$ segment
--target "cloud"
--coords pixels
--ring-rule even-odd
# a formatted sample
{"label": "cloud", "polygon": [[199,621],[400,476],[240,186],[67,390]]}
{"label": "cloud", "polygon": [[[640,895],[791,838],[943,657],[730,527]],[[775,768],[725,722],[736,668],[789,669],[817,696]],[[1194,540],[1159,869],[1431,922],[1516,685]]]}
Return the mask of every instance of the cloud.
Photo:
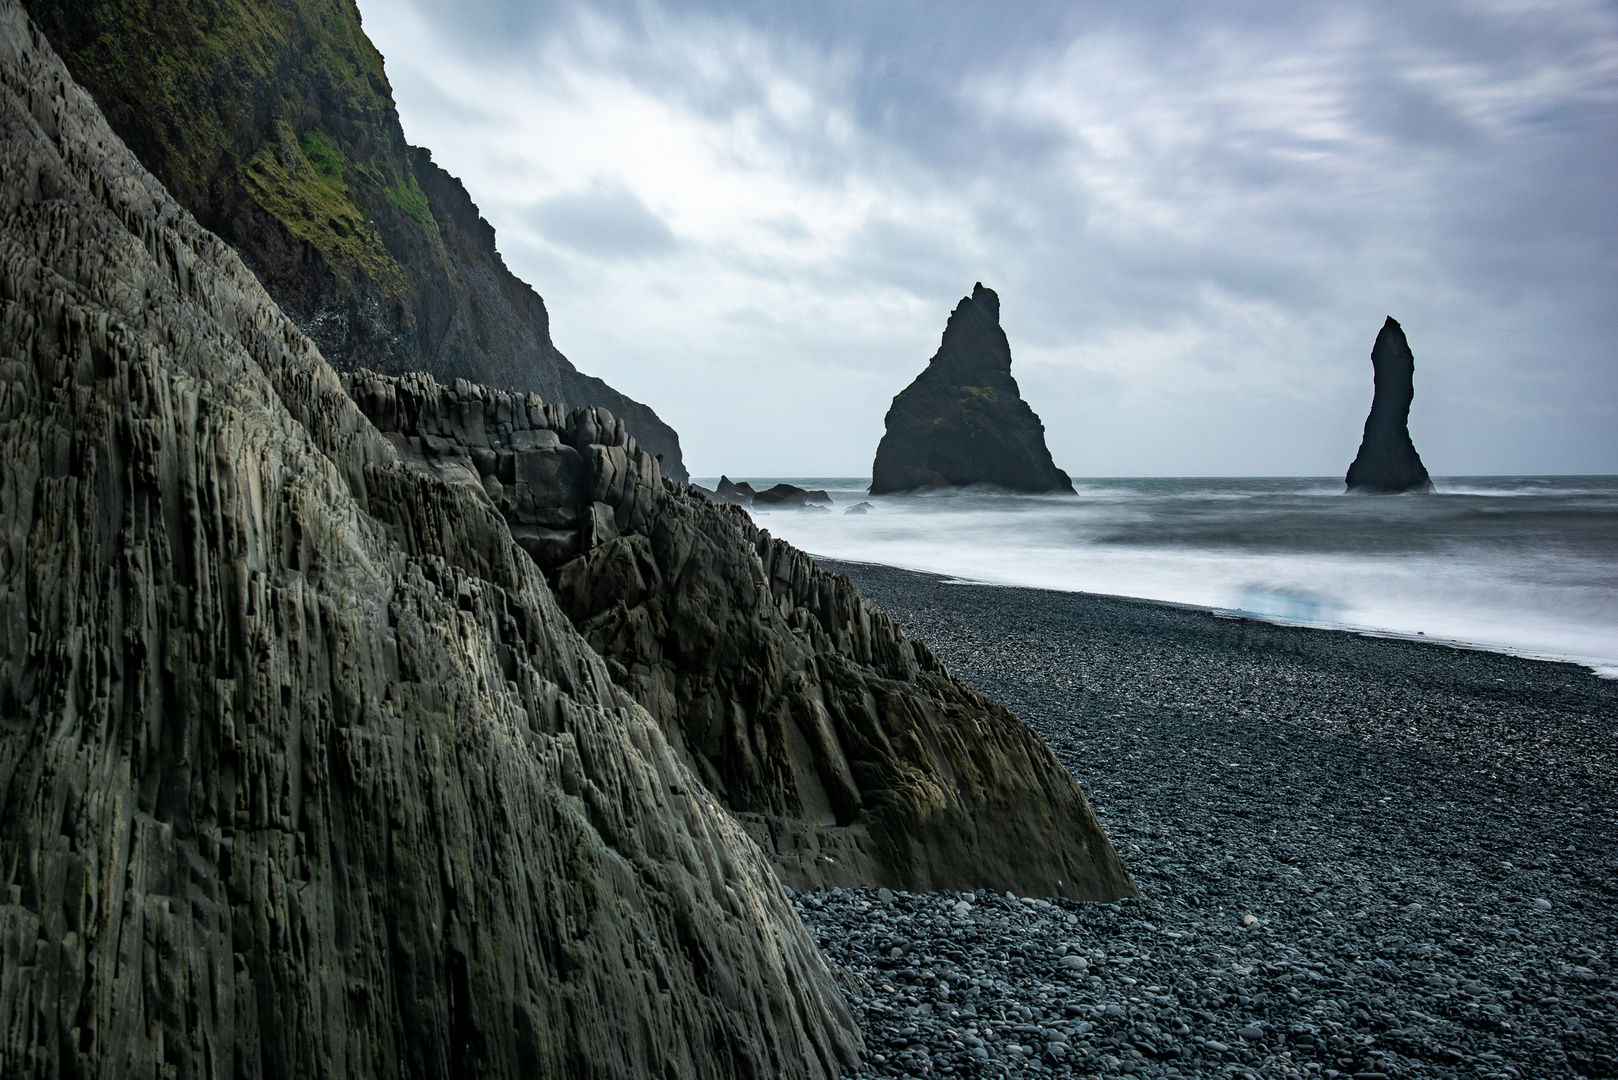
{"label": "cloud", "polygon": [[1369,393],[1368,350],[1384,315],[1400,317],[1418,354],[1417,443],[1436,472],[1618,471],[1618,317],[1610,298],[1618,292],[1618,14],[1598,0],[1355,5],[1031,3],[700,3],[363,0],[367,28],[386,54],[407,134],[467,182],[516,268],[546,296],[559,346],[582,367],[652,404],[680,429],[696,471],[852,475],[868,467],[887,404],[933,352],[949,309],[979,279],[999,290],[1019,383],[1044,419],[1057,460],[1074,473],[1338,473],[1352,456]]}
{"label": "cloud", "polygon": [[585,189],[554,195],[535,205],[527,215],[529,221],[547,239],[582,255],[609,261],[645,258],[669,253],[677,247],[676,238],[666,223],[649,209],[631,190],[612,182],[596,181]]}

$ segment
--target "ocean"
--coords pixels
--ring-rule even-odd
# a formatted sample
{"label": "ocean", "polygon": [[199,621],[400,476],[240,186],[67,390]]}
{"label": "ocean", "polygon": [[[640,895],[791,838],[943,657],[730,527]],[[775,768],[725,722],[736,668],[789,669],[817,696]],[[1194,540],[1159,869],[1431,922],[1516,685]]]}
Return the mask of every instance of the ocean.
{"label": "ocean", "polygon": [[[827,490],[835,501],[831,511],[753,510],[758,525],[816,556],[928,571],[971,582],[1097,593],[1179,603],[1279,622],[1430,640],[1583,664],[1605,677],[1618,678],[1618,476],[1435,477],[1436,494],[1348,497],[1336,478],[1159,478],[1075,479],[1078,497],[1030,496],[972,491],[871,498],[863,478],[744,478],[758,490],[784,479],[801,487]],[[872,506],[864,516],[844,513],[862,500]],[[696,481],[711,489],[717,477]]]}

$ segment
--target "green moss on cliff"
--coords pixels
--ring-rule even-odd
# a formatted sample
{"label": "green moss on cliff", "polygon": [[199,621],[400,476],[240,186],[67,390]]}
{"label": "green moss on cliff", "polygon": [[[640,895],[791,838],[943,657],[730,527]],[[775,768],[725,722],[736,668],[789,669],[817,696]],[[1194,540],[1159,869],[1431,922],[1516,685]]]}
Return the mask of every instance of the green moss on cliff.
{"label": "green moss on cliff", "polygon": [[341,150],[330,138],[318,131],[307,131],[298,138],[298,147],[314,169],[323,176],[341,183],[343,175],[343,168],[346,162]]}
{"label": "green moss on cliff", "polygon": [[350,282],[356,271],[375,282],[387,296],[400,296],[408,289],[403,269],[387,249],[374,222],[353,201],[343,177],[344,156],[331,139],[315,131],[294,140],[289,126],[277,123],[277,137],[245,163],[240,176],[252,198],[284,224],[293,235],[317,248],[333,271]]}
{"label": "green moss on cliff", "polygon": [[387,198],[407,214],[431,229],[435,236],[438,232],[436,222],[431,212],[426,195],[421,189],[414,176],[407,176],[383,191]]}
{"label": "green moss on cliff", "polygon": [[229,219],[230,189],[237,184],[296,238],[312,243],[345,283],[368,277],[388,296],[409,288],[400,260],[419,256],[391,252],[374,221],[396,209],[423,229],[423,238],[442,261],[448,257],[425,197],[409,173],[406,149],[380,54],[362,31],[358,9],[346,0],[28,0],[30,12],[143,161],[211,226],[210,207]]}

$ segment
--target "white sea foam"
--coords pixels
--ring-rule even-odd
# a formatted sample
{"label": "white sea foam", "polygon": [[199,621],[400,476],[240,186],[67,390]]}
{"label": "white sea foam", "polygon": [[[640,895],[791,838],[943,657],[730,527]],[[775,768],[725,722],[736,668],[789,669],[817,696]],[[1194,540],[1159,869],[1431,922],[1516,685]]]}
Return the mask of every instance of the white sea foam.
{"label": "white sea foam", "polygon": [[[1609,677],[1618,677],[1618,477],[1483,478],[1439,478],[1437,495],[1346,497],[1339,482],[1319,478],[1079,480],[1077,497],[1036,497],[974,492],[896,497],[868,497],[863,480],[799,478],[793,484],[829,490],[836,503],[832,512],[756,511],[759,525],[816,555],[923,570],[971,581],[1166,600],[1287,622],[1440,640],[1529,656],[1577,661]],[[867,515],[844,515],[841,508],[864,499],[875,506]],[[756,488],[776,482],[773,478],[749,478]]]}

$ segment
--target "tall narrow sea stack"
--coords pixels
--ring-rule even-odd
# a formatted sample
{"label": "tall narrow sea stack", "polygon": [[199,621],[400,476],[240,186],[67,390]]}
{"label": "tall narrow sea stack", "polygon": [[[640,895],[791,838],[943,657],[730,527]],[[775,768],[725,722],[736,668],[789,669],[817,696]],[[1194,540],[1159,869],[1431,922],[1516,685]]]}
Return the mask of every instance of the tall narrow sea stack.
{"label": "tall narrow sea stack", "polygon": [[1375,386],[1372,408],[1365,424],[1362,443],[1346,477],[1348,492],[1371,494],[1432,491],[1431,481],[1409,434],[1408,418],[1413,396],[1413,355],[1400,324],[1389,316],[1379,334],[1372,352]]}
{"label": "tall narrow sea stack", "polygon": [[939,349],[922,373],[892,401],[873,466],[872,495],[976,485],[1033,493],[1074,492],[1069,476],[1054,465],[1044,438],[1043,424],[1024,400],[1012,375],[1008,340],[999,322],[998,294],[980,284],[952,311]]}

